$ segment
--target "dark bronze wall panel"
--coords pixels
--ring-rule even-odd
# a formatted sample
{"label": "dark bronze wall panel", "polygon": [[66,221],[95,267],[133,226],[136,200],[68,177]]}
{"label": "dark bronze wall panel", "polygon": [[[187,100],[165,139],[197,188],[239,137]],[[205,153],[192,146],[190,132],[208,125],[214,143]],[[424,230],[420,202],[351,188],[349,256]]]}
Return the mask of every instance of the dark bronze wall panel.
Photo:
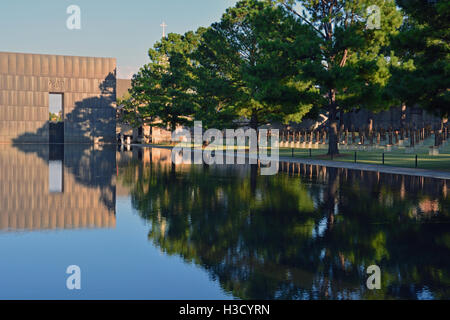
{"label": "dark bronze wall panel", "polygon": [[110,58],[78,57],[0,52],[0,143],[48,143],[49,93],[64,93],[64,126],[65,143],[115,143],[115,111],[116,89],[116,59]]}

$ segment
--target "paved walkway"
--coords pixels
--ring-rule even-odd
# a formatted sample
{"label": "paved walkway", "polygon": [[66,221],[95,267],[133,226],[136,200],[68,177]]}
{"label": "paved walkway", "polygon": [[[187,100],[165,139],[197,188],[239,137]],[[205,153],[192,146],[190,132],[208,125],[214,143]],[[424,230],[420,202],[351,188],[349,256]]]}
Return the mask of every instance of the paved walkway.
{"label": "paved walkway", "polygon": [[[322,160],[291,157],[279,157],[280,162],[300,163],[302,164],[326,166],[327,167],[341,168],[384,173],[405,175],[426,177],[440,179],[445,179],[450,180],[450,172],[423,169],[407,168],[379,165],[346,162],[326,160]],[[171,149],[173,148],[168,146],[146,145],[139,145],[137,144],[132,146]]]}

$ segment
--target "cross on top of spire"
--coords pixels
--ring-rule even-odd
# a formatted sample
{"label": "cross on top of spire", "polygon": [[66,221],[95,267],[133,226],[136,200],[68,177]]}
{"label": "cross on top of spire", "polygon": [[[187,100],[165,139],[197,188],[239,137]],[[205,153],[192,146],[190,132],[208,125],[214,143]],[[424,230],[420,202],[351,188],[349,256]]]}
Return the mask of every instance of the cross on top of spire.
{"label": "cross on top of spire", "polygon": [[166,35],[166,28],[167,26],[165,22],[163,22],[160,26],[162,27],[163,31],[163,37],[167,36]]}

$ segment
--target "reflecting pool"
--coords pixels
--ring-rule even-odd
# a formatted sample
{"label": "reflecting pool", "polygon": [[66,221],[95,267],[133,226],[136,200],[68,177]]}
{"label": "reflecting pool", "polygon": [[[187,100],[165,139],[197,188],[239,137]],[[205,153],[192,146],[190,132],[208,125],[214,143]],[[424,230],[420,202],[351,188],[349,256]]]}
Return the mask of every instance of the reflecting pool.
{"label": "reflecting pool", "polygon": [[[257,165],[172,165],[170,149],[133,148],[127,151],[108,146],[44,145],[1,145],[0,150],[0,299],[450,299],[450,197],[445,180],[284,163],[279,163],[279,175],[261,176]],[[66,268],[75,264],[81,268],[81,290],[68,290]],[[381,273],[381,290],[368,290],[366,268],[372,265],[380,266]]]}

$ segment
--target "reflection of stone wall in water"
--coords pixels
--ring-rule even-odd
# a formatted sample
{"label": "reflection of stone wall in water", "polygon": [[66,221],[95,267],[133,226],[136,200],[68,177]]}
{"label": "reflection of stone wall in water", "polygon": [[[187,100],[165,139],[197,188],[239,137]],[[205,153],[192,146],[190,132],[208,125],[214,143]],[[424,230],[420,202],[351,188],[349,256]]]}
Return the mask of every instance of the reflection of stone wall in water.
{"label": "reflection of stone wall in water", "polygon": [[[115,182],[109,168],[105,170],[100,168],[101,164],[91,157],[88,150],[83,153],[77,151],[73,152],[66,147],[64,160],[63,179],[63,193],[50,193],[49,184],[48,146],[40,148],[31,152],[24,152],[9,146],[2,146],[0,153],[0,230],[37,230],[60,229],[97,228],[114,228],[116,223],[115,212]],[[114,158],[106,160],[114,164]]]}

